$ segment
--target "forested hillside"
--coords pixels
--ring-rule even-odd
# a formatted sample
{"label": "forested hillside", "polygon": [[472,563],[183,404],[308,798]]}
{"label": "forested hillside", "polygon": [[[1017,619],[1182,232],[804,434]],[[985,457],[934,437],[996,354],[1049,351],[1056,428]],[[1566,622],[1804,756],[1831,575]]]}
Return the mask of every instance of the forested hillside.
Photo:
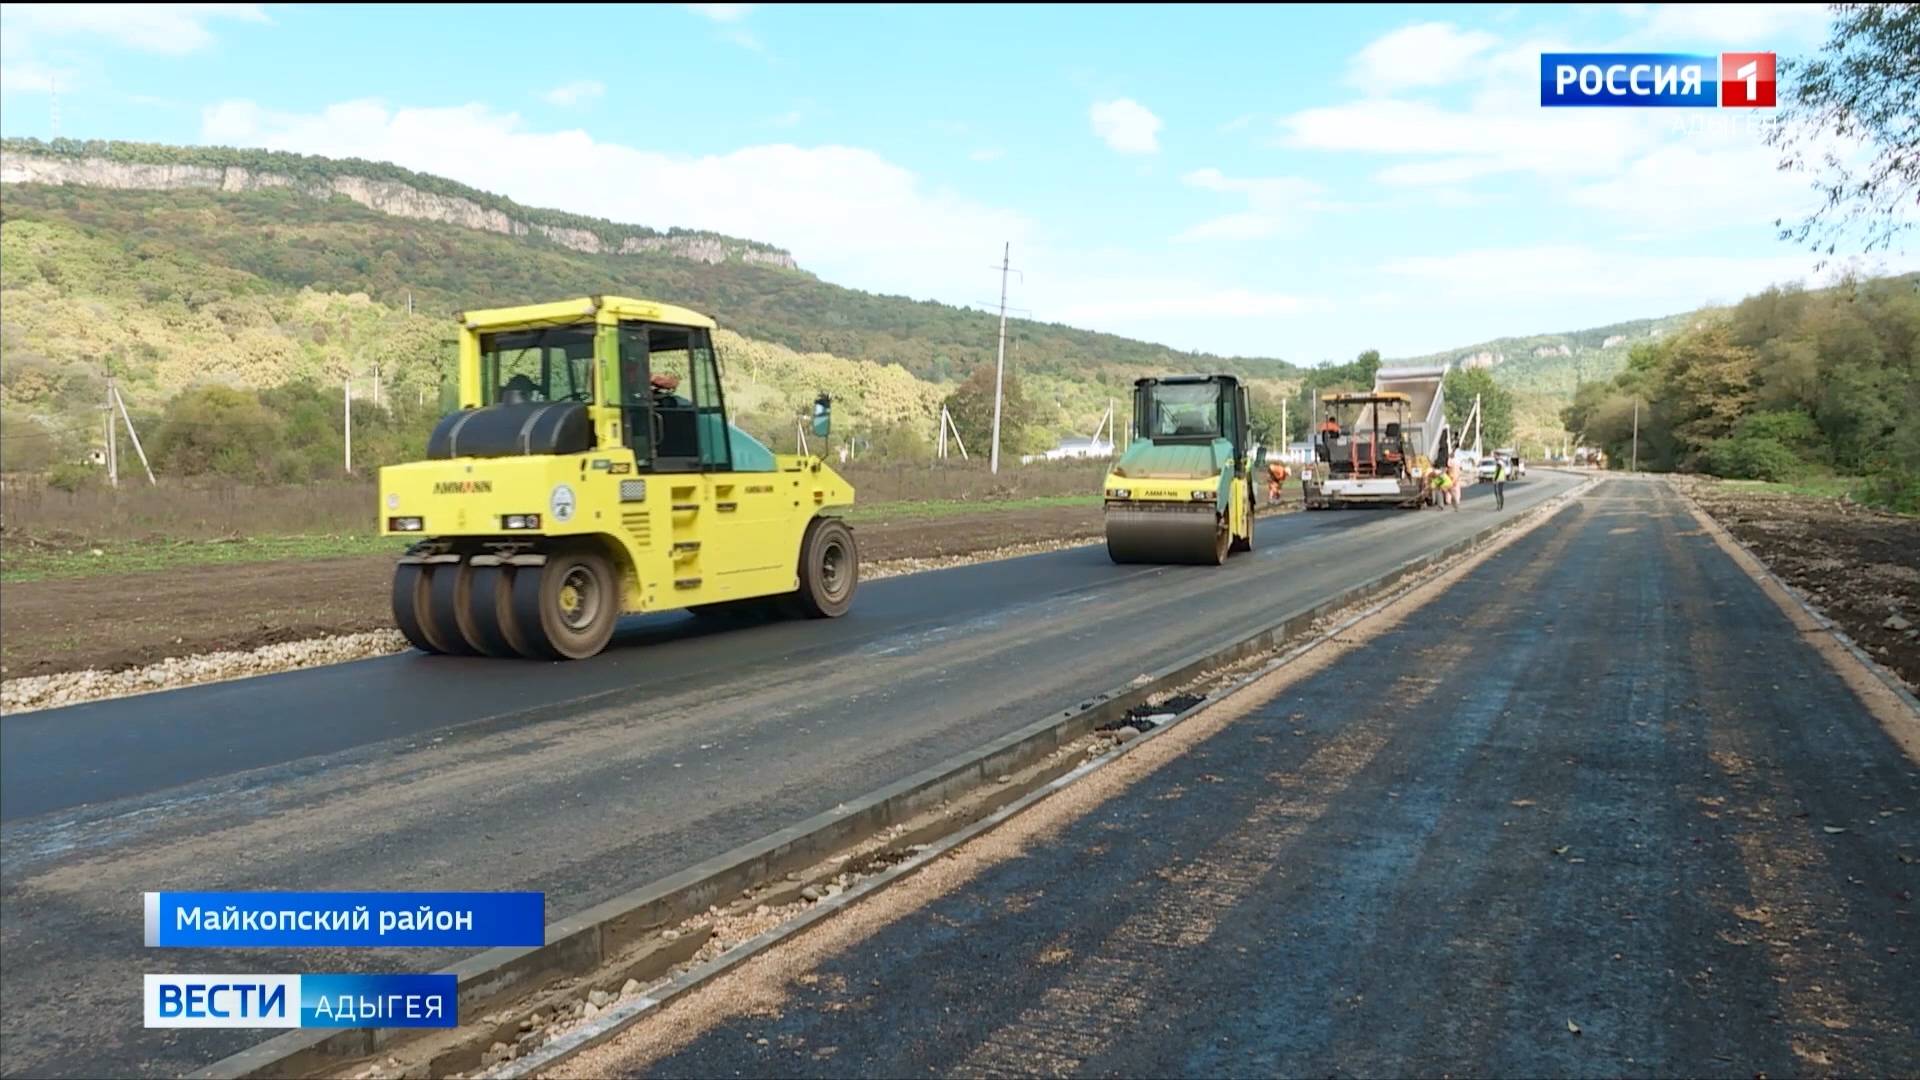
{"label": "forested hillside", "polygon": [[1788,481],[1815,472],[1870,477],[1867,496],[1909,511],[1920,510],[1920,293],[1920,274],[1850,282],[1824,290],[1772,288],[1729,309],[1698,312],[1678,332],[1634,347],[1624,370],[1612,378],[1584,383],[1562,419],[1621,464],[1633,455],[1636,407],[1638,414],[1638,457],[1641,468],[1699,470],[1730,477]]}

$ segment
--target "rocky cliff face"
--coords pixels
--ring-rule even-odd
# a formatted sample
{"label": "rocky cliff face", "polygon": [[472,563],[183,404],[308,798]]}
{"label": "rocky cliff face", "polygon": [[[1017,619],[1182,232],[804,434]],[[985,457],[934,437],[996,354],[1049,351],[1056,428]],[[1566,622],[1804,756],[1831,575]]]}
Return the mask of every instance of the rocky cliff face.
{"label": "rocky cliff face", "polygon": [[616,246],[587,230],[531,223],[462,198],[426,192],[402,183],[351,176],[312,181],[235,166],[125,163],[98,158],[63,158],[0,151],[0,183],[34,183],[85,186],[129,190],[214,190],[234,193],[286,187],[318,200],[340,195],[371,209],[402,218],[432,221],[513,236],[538,235],[560,246],[591,254],[661,253],[715,265],[731,259],[791,269],[798,268],[789,253],[710,235],[625,237]]}

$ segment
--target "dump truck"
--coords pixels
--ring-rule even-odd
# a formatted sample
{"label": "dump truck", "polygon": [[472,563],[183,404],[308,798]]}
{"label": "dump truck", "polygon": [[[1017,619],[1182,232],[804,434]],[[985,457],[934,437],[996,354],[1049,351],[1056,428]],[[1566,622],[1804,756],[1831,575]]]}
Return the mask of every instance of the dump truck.
{"label": "dump truck", "polygon": [[[670,304],[611,295],[462,313],[458,318],[458,410],[442,418],[430,435],[424,460],[380,469],[380,533],[413,541],[396,566],[392,584],[393,621],[411,645],[428,653],[583,660],[607,646],[619,615],[685,609],[707,614],[761,607],[814,617],[836,617],[849,609],[859,578],[854,533],[836,513],[854,502],[853,488],[817,456],[779,455],[729,422],[711,318]],[[823,393],[814,406],[813,431],[825,438],[831,429],[831,398]]]}
{"label": "dump truck", "polygon": [[1140,379],[1134,384],[1134,439],[1103,481],[1107,553],[1115,563],[1179,563],[1219,565],[1231,551],[1251,551],[1254,535],[1254,493],[1257,475],[1264,467],[1264,452],[1250,446],[1248,390],[1232,375],[1182,375]]}
{"label": "dump truck", "polygon": [[1426,478],[1450,438],[1444,410],[1443,381],[1449,367],[1441,366],[1380,369],[1373,391],[1325,393],[1322,398],[1324,417],[1313,430],[1314,462],[1302,472],[1304,502],[1308,511],[1371,505],[1415,509],[1433,502]]}

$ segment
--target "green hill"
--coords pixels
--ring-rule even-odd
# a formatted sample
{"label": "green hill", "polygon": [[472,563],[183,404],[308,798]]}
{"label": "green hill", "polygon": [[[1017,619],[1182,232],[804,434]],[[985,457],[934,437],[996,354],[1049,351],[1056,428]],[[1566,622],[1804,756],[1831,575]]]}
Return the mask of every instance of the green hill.
{"label": "green hill", "polygon": [[1453,363],[1457,367],[1486,367],[1495,382],[1514,396],[1515,437],[1523,446],[1558,449],[1567,438],[1559,419],[1560,410],[1572,402],[1579,383],[1609,380],[1625,368],[1632,347],[1663,338],[1685,327],[1699,312],[1617,323],[1576,331],[1505,337],[1417,357],[1392,360],[1393,364]]}
{"label": "green hill", "polygon": [[[0,236],[5,242],[0,268],[0,399],[11,420],[37,425],[22,437],[61,444],[64,457],[88,439],[105,376],[114,375],[144,407],[157,408],[186,387],[209,382],[261,388],[300,378],[328,382],[380,372],[391,401],[437,399],[450,341],[452,311],[597,292],[654,296],[705,311],[749,343],[781,357],[782,397],[743,391],[740,404],[773,428],[813,389],[834,389],[859,414],[868,387],[894,402],[874,409],[873,423],[912,425],[929,439],[943,391],[994,356],[998,318],[982,311],[837,287],[796,268],[778,248],[710,233],[649,229],[526,207],[444,180],[373,163],[262,152],[122,143],[0,141]],[[1034,441],[1092,429],[1111,397],[1123,397],[1133,378],[1174,368],[1224,370],[1279,387],[1299,373],[1281,360],[1215,357],[1057,324],[1015,319],[1008,325],[1022,381],[1039,406]]]}

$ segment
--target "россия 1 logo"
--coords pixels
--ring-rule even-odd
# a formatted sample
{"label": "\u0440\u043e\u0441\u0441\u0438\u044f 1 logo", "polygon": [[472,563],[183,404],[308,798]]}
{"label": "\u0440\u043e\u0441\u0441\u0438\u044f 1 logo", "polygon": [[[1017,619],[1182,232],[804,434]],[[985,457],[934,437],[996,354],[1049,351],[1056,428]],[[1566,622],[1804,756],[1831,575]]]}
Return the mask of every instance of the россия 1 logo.
{"label": "\u0440\u043e\u0441\u0441\u0438\u044f 1 logo", "polygon": [[1775,54],[1753,52],[1712,55],[1669,53],[1545,53],[1541,54],[1540,93],[1542,107],[1772,107],[1776,106]]}

